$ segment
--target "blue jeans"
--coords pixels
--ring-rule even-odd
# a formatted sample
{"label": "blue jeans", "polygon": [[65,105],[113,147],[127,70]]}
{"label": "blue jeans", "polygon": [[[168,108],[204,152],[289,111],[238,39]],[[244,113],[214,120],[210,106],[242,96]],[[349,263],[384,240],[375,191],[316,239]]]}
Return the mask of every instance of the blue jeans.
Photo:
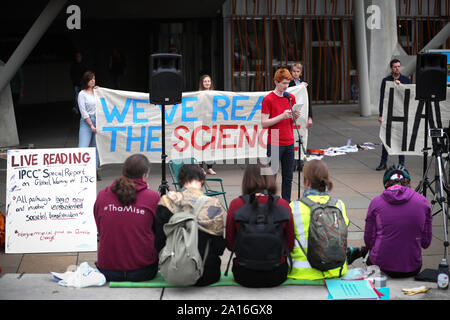
{"label": "blue jeans", "polygon": [[127,271],[105,270],[97,267],[99,271],[103,274],[108,282],[113,281],[125,281],[136,282],[152,280],[156,276],[158,269],[158,261],[155,263],[145,268],[135,270]]}
{"label": "blue jeans", "polygon": [[[278,148],[278,163],[281,163],[282,177],[282,185],[281,192],[282,198],[290,203],[292,186],[294,167],[295,162],[294,161],[295,152],[294,149],[294,144],[287,146],[272,146],[268,144],[267,147],[267,156],[270,160],[271,166],[276,168],[277,171],[279,166],[278,164],[274,165],[274,161],[271,159],[272,149]],[[275,170],[275,179],[278,172],[276,171]]]}
{"label": "blue jeans", "polygon": [[[95,135],[90,127],[84,119],[80,118],[79,140],[78,148],[82,148],[89,147],[91,146],[96,148],[96,166],[98,169],[99,165],[99,159],[98,150],[96,146],[96,142]],[[96,127],[96,119],[95,115],[90,115],[90,118],[94,126]]]}

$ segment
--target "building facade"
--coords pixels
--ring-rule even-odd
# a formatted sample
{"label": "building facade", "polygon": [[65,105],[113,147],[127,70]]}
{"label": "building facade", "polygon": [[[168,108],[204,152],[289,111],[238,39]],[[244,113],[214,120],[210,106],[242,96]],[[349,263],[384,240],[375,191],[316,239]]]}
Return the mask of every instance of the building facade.
{"label": "building facade", "polygon": [[[217,90],[244,91],[264,91],[273,89],[273,73],[278,67],[290,65],[295,62],[302,62],[304,66],[304,77],[310,85],[312,102],[316,104],[345,104],[358,102],[358,73],[354,24],[354,6],[352,0],[241,0],[191,1],[169,0],[162,2],[130,0],[113,2],[104,0],[92,1],[79,0],[65,3],[65,10],[73,4],[80,8],[80,28],[68,29],[68,21],[73,15],[67,10],[61,11],[22,65],[25,83],[24,104],[43,103],[70,100],[73,96],[69,73],[74,51],[82,51],[85,64],[95,72],[99,86],[112,87],[113,83],[109,69],[109,62],[114,49],[118,49],[126,60],[126,70],[121,82],[121,89],[132,91],[148,91],[149,57],[152,53],[175,52],[183,55],[183,91],[198,90],[198,80],[202,74],[211,74]],[[365,0],[366,16],[368,29],[390,26],[391,40],[398,44],[394,54],[403,55],[415,55],[449,22],[450,10],[450,0]],[[18,0],[8,2],[0,14],[0,59],[6,62],[48,2],[39,0],[33,2]],[[378,50],[384,50],[381,43],[371,43],[371,33],[367,32],[369,64],[373,63]],[[377,6],[377,2],[389,3],[389,11],[395,11],[395,23],[386,23],[386,7]],[[370,70],[381,68],[384,73],[389,72],[386,65],[379,66],[377,61]],[[449,48],[450,44],[448,38],[446,43],[436,49]]]}

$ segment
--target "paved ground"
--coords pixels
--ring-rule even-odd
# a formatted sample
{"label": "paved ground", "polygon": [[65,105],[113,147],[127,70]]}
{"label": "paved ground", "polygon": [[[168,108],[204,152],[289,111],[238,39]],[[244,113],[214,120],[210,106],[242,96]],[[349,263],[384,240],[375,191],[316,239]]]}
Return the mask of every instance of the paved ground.
{"label": "paved ground", "polygon": [[[248,289],[240,287],[226,287],[174,289],[113,289],[106,286],[81,289],[65,288],[52,281],[49,272],[65,272],[68,268],[86,261],[93,267],[96,260],[96,252],[76,252],[52,254],[6,254],[0,250],[0,299],[97,299],[204,300],[263,300],[267,299],[284,300],[304,299],[309,300],[318,300],[327,299],[328,294],[325,287],[308,286],[287,286],[269,289]],[[359,246],[363,244],[363,234],[366,211],[371,200],[383,191],[381,180],[383,174],[374,170],[379,162],[381,151],[379,147],[374,150],[361,151],[340,156],[325,158],[334,184],[332,194],[345,202],[350,220],[349,246]],[[357,106],[315,106],[314,124],[310,131],[308,144],[310,148],[321,148],[346,145],[347,139],[352,138],[352,143],[379,142],[377,117],[360,118]],[[57,104],[49,106],[26,106],[18,111],[21,122],[20,137],[22,145],[33,144],[35,148],[76,147],[79,119],[70,113],[68,104]],[[449,291],[437,291],[435,283],[415,281],[410,278],[402,280],[388,279],[388,285],[391,289],[390,298],[418,300],[429,299],[450,299]],[[443,255],[443,241],[444,237],[442,215],[438,213],[433,220],[433,240],[431,246],[423,252],[423,268],[436,269]],[[223,179],[227,195],[228,203],[240,194],[241,179],[245,165],[216,165],[214,168]],[[422,157],[406,156],[406,165],[412,175],[412,183],[414,188],[422,178]],[[107,186],[120,174],[121,165],[105,165],[101,171],[102,181],[97,183],[97,191]],[[6,161],[0,158],[0,211],[5,212],[6,182]],[[150,187],[157,190],[161,182],[160,165],[153,164],[150,176]],[[401,289],[415,287],[424,285],[432,289],[427,293],[409,297],[402,294]],[[292,198],[297,198],[297,171],[294,175]],[[228,260],[229,252],[225,253],[222,263],[224,269]],[[397,157],[391,157],[389,163],[397,162]],[[353,266],[358,267],[362,265],[358,260]]]}

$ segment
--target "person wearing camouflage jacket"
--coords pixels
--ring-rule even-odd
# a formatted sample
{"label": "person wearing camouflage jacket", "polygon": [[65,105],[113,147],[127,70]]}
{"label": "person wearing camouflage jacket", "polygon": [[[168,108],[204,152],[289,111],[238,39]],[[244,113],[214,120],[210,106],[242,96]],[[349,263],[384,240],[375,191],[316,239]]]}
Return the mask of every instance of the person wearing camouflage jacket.
{"label": "person wearing camouflage jacket", "polygon": [[[223,253],[226,245],[224,237],[224,233],[226,212],[217,198],[209,197],[205,204],[197,216],[199,231],[199,240],[198,247],[200,255],[204,257],[207,242],[210,240],[209,251],[205,263],[203,275],[199,279],[195,285],[198,286],[207,286],[220,280],[221,272],[221,261],[220,257]],[[195,164],[183,165],[180,170],[178,178],[182,187],[179,192],[169,191],[166,195],[162,196],[158,204],[155,221],[155,247],[158,253],[162,250],[166,242],[166,236],[163,230],[163,226],[168,223],[175,210],[174,207],[180,205],[182,201],[194,203],[199,198],[203,195],[202,188],[205,178],[205,174],[202,168]]]}

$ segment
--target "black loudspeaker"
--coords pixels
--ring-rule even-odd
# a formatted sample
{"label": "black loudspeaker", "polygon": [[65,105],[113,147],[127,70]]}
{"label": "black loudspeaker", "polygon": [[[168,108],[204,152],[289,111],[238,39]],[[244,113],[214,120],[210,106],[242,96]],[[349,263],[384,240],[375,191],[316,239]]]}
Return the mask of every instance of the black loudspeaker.
{"label": "black loudspeaker", "polygon": [[436,53],[420,53],[417,55],[416,76],[416,100],[425,100],[442,101],[446,100],[447,62],[445,54]]}
{"label": "black loudspeaker", "polygon": [[178,54],[153,54],[150,56],[149,89],[150,103],[154,104],[171,105],[181,103],[182,99],[182,56]]}

